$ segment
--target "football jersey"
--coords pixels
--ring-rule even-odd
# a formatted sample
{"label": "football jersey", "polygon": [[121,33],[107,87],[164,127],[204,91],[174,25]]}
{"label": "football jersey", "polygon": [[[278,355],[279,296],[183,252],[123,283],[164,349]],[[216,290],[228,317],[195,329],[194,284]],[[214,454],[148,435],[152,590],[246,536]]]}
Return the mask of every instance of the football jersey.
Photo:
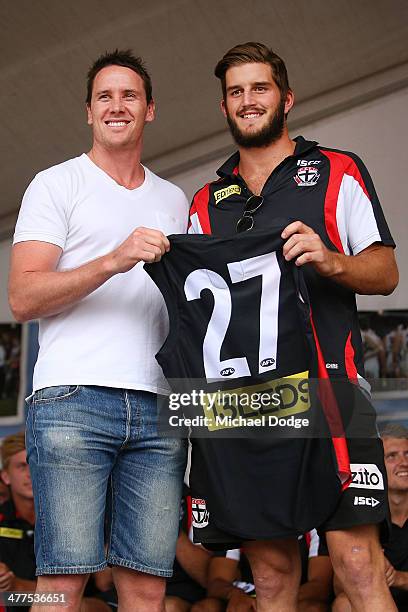
{"label": "football jersey", "polygon": [[[352,153],[324,147],[315,142],[298,136],[294,153],[282,161],[273,171],[265,183],[261,193],[265,202],[254,214],[254,228],[266,228],[278,218],[283,216],[302,221],[317,232],[328,249],[349,255],[356,255],[375,242],[380,242],[384,245],[395,246],[369,173],[360,158]],[[303,265],[304,273],[309,293],[315,328],[325,360],[323,366],[331,376],[347,377],[359,381],[364,385],[364,361],[354,292],[327,278],[319,276],[310,265]],[[251,193],[238,172],[239,154],[235,153],[218,170],[219,179],[204,186],[194,196],[190,211],[190,232],[226,236],[235,233],[237,220],[241,217],[247,200]]]}
{"label": "football jersey", "polygon": [[269,429],[266,436],[250,435],[246,425],[242,425],[239,438],[228,435],[241,426],[229,423],[227,416],[249,418],[308,418],[324,429],[323,411],[318,399],[303,386],[310,376],[316,376],[319,349],[315,342],[310,320],[310,306],[301,270],[283,258],[281,232],[289,221],[283,218],[266,229],[222,238],[203,235],[169,236],[171,249],[158,263],[145,265],[146,270],[162,292],[168,309],[170,324],[167,340],[156,357],[173,389],[181,381],[199,381],[207,397],[214,397],[218,388],[240,398],[246,393],[280,390],[281,403],[247,408],[237,400],[224,405],[218,400],[211,406],[204,404],[199,409],[210,418],[204,426],[207,435],[194,438],[189,483],[192,492],[194,540],[205,542],[232,542],[236,539],[251,539],[296,536],[322,523],[332,512],[339,500],[342,476],[349,472],[347,452],[342,454],[341,444],[335,448],[328,434],[313,438],[273,435]]}

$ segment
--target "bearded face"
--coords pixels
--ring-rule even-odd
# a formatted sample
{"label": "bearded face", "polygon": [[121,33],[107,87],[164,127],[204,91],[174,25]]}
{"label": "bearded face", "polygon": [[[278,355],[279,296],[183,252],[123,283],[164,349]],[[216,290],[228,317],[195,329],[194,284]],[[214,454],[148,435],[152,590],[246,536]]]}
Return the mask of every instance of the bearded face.
{"label": "bearded face", "polygon": [[293,104],[293,95],[290,90],[284,97],[274,78],[270,64],[256,63],[240,64],[230,67],[225,74],[225,96],[222,102],[222,109],[227,119],[232,135],[238,146],[244,148],[265,147],[281,139],[285,126],[285,115],[290,109]]}
{"label": "bearded face", "polygon": [[241,126],[228,110],[226,106],[226,115],[231,134],[238,146],[245,148],[260,147],[265,147],[277,141],[282,136],[285,120],[285,100],[281,99],[274,113],[271,113],[261,107],[243,109],[240,116],[244,120],[249,121],[254,118],[262,117],[266,118],[263,122],[257,123],[246,128]]}

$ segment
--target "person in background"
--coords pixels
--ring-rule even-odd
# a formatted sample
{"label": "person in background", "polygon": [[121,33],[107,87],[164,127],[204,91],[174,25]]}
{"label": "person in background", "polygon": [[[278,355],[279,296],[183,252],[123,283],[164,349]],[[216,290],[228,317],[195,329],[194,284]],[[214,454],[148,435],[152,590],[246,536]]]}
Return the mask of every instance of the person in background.
{"label": "person in background", "polygon": [[382,430],[381,435],[384,446],[384,452],[388,483],[388,495],[391,517],[391,532],[389,540],[385,543],[384,550],[386,579],[399,610],[408,610],[408,429],[401,425],[389,424]]}
{"label": "person in background", "polygon": [[[26,455],[24,432],[20,432],[9,436],[4,439],[0,450],[2,465],[1,478],[10,491],[10,499],[0,506],[0,591],[20,591],[28,593],[34,593],[36,588],[34,541],[35,512],[32,485]],[[81,606],[81,612],[109,612],[108,605],[93,597],[84,597]],[[21,610],[25,608],[9,605],[8,609]]]}
{"label": "person in background", "polygon": [[[384,446],[385,463],[387,472],[388,486],[388,495],[391,517],[391,529],[389,537],[384,546],[384,557],[383,561],[386,580],[399,612],[407,612],[408,608],[408,429],[403,425],[389,423],[382,428],[381,435]],[[344,591],[342,584],[336,581],[336,591],[337,595],[333,607],[333,612],[352,612],[352,607],[348,598]],[[373,500],[375,500],[375,491],[373,491]]]}

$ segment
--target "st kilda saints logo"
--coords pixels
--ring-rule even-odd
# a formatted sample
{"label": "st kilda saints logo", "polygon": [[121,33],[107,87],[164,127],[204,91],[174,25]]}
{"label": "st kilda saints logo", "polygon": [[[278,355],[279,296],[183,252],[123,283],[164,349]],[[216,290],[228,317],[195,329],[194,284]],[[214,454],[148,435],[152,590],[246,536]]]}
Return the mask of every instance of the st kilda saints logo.
{"label": "st kilda saints logo", "polygon": [[293,177],[298,186],[312,186],[316,185],[320,175],[316,167],[310,166],[300,167],[297,172],[297,174]]}
{"label": "st kilda saints logo", "polygon": [[191,502],[192,504],[192,523],[193,527],[198,528],[203,528],[208,526],[209,522],[209,513],[206,507],[206,500],[197,498],[192,498]]}

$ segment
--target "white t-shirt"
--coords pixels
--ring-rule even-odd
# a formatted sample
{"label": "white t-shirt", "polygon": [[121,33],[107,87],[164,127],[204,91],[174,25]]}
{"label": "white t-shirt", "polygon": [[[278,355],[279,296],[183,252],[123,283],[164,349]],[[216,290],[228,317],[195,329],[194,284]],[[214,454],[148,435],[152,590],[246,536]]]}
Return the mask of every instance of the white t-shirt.
{"label": "white t-shirt", "polygon": [[[58,315],[46,317],[40,320],[40,349],[34,372],[33,390],[56,385],[94,385],[150,391],[156,393],[168,393],[168,386],[154,356],[167,337],[168,325],[167,311],[162,296],[139,262],[130,272],[115,275],[92,293]],[[58,245],[63,250],[56,270],[73,269],[113,250],[139,226],[161,230],[164,234],[185,233],[187,225],[188,205],[186,197],[178,187],[160,178],[145,168],[145,180],[140,187],[130,190],[120,186],[84,154],[41,172],[33,179],[24,196],[15,231],[14,243],[36,240]]]}

